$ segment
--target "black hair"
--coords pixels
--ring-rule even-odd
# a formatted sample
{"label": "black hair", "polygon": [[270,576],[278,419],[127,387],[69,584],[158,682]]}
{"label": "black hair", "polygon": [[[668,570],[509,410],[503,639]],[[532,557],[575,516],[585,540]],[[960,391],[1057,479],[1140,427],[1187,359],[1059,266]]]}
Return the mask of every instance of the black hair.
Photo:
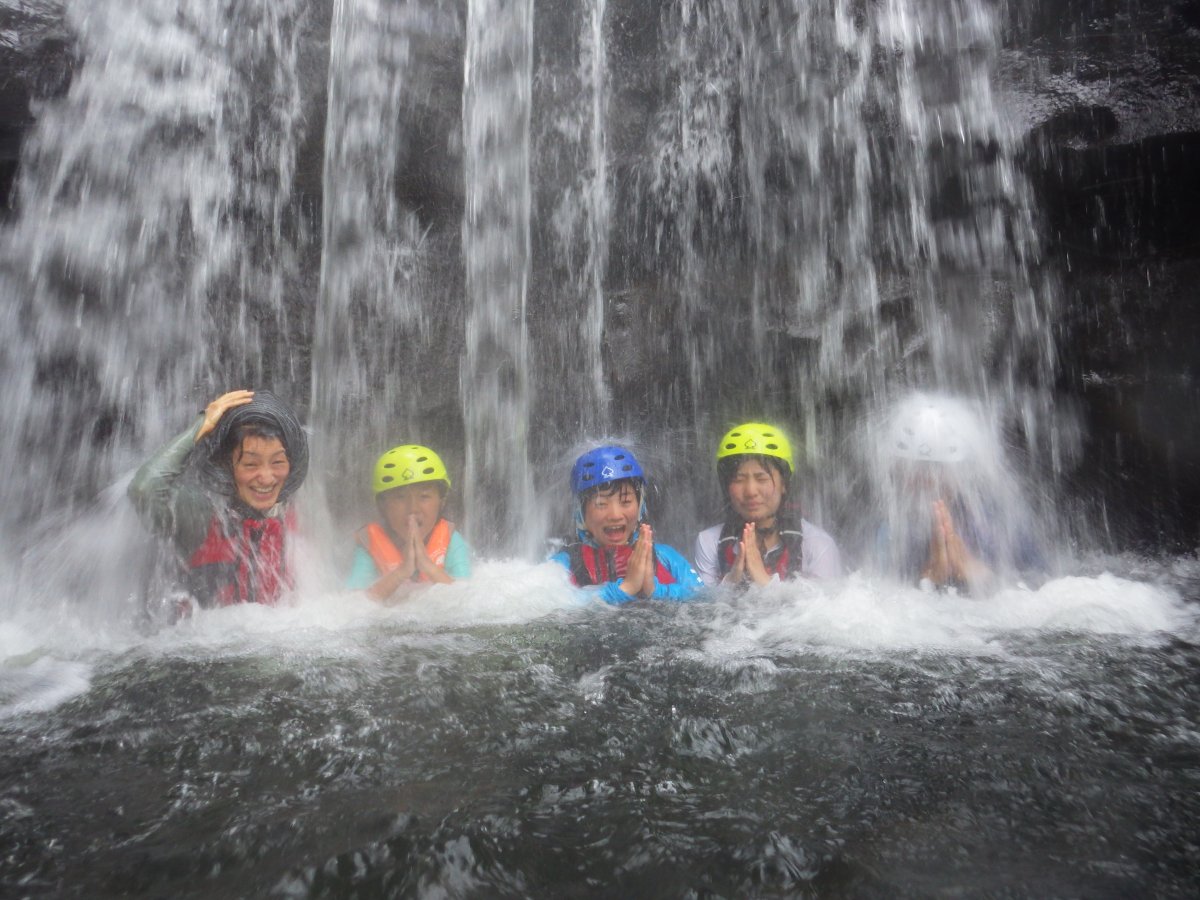
{"label": "black hair", "polygon": [[283,447],[286,455],[287,447],[281,430],[261,423],[247,423],[230,430],[220,455],[226,456],[231,465],[236,464],[239,458],[246,439],[254,437],[266,440],[278,440]]}
{"label": "black hair", "polygon": [[395,491],[401,488],[421,485],[432,484],[437,486],[441,498],[444,502],[450,493],[450,487],[442,478],[435,481],[414,482],[416,483],[405,485],[397,485],[390,487],[376,495],[376,499],[377,507],[382,511],[385,497]]}
{"label": "black hair", "polygon": [[728,488],[736,476],[742,464],[749,461],[759,462],[764,468],[779,474],[785,491],[790,493],[791,469],[784,460],[774,456],[758,454],[740,454],[732,456],[727,456],[717,461],[718,479],[721,485],[722,493],[727,495]]}
{"label": "black hair", "polygon": [[581,493],[578,498],[581,510],[586,508],[586,504],[595,497],[600,495],[609,496],[622,494],[626,488],[632,490],[640,502],[643,497],[644,479],[636,477],[630,477],[603,483],[594,487],[589,488]]}

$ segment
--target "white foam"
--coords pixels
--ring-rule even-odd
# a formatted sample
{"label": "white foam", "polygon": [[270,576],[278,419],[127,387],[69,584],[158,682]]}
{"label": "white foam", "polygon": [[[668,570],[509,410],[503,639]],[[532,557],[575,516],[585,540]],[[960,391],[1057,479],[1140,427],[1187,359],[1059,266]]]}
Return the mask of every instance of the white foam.
{"label": "white foam", "polygon": [[270,652],[272,647],[295,649],[308,645],[318,646],[324,653],[360,653],[362,632],[385,628],[420,633],[438,632],[447,629],[465,630],[477,627],[522,625],[553,614],[580,609],[586,602],[579,592],[569,587],[566,570],[554,563],[532,564],[509,561],[489,561],[478,564],[472,578],[447,585],[433,584],[390,607],[376,602],[360,591],[327,591],[294,597],[291,604],[274,607],[249,604],[198,612],[154,637],[149,648],[156,652]]}
{"label": "white foam", "polygon": [[[412,647],[434,652],[470,652],[486,641],[489,628],[519,629],[554,616],[582,624],[597,617],[634,615],[632,611],[606,606],[571,586],[561,565],[491,560],[478,565],[474,578],[449,585],[434,585],[394,606],[379,605],[358,591],[310,592],[281,607],[246,605],[204,611],[148,637],[138,632],[131,622],[96,629],[83,609],[74,619],[65,608],[36,619],[0,621],[0,716],[43,711],[85,691],[94,670],[137,657],[256,657],[318,670],[328,659],[374,659],[384,647]],[[743,673],[743,667],[791,653],[857,658],[904,657],[930,652],[943,656],[1017,656],[1032,636],[1069,634],[1153,644],[1170,635],[1197,635],[1197,608],[1184,602],[1173,588],[1104,574],[1093,577],[1073,576],[1050,581],[1036,590],[1016,586],[982,599],[919,590],[854,575],[839,582],[794,581],[735,595],[718,589],[709,602],[661,606],[662,641],[680,640],[676,651],[718,666],[732,663],[744,691],[773,676],[774,662]],[[584,696],[604,691],[602,676],[598,685],[580,684]]]}
{"label": "white foam", "polygon": [[59,659],[42,654],[36,637],[13,623],[1,623],[0,628],[0,719],[30,713],[46,711],[84,692],[90,687],[92,670],[91,666],[83,662]]}
{"label": "white foam", "polygon": [[1104,574],[1094,578],[1075,577],[1053,580],[1036,590],[1014,586],[985,599],[925,591],[869,580],[857,574],[839,583],[795,582],[773,585],[747,593],[713,622],[704,644],[705,653],[724,658],[781,651],[931,651],[962,654],[1003,653],[1007,642],[1031,633],[1076,633],[1155,641],[1164,634],[1195,631],[1198,614],[1171,589]]}

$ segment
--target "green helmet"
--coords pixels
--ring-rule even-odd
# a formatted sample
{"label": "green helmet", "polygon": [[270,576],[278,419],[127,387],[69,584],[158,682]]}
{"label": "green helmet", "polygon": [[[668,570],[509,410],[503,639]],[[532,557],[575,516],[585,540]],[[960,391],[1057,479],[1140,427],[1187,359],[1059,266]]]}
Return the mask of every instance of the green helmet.
{"label": "green helmet", "polygon": [[419,445],[404,445],[395,447],[381,455],[374,468],[373,489],[376,495],[397,487],[426,482],[443,481],[449,488],[451,483],[448,473],[440,457],[429,448]]}
{"label": "green helmet", "polygon": [[773,457],[785,462],[789,474],[795,470],[792,449],[789,439],[782,430],[768,424],[760,423],[746,423],[732,428],[720,441],[716,456],[718,462],[729,457],[744,455],[756,455]]}

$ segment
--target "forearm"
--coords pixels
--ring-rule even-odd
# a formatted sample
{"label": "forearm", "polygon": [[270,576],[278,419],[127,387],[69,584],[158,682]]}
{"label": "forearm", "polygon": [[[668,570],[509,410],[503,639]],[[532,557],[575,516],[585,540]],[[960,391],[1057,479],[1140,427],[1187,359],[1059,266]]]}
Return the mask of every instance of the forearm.
{"label": "forearm", "polygon": [[621,582],[608,582],[600,587],[600,595],[603,600],[611,605],[619,605],[635,601],[639,598],[634,594],[626,593],[621,587]]}
{"label": "forearm", "polygon": [[394,569],[378,578],[367,590],[368,596],[377,601],[384,601],[392,597],[403,585],[412,584],[411,580],[412,574],[411,570],[406,572],[402,567]]}

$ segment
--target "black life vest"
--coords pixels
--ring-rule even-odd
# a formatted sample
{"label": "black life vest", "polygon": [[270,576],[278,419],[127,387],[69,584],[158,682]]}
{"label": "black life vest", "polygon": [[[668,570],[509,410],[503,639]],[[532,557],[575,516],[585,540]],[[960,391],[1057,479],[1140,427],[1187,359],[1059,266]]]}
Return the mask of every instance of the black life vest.
{"label": "black life vest", "polygon": [[[619,581],[625,576],[629,560],[634,549],[632,545],[624,545],[614,548],[601,549],[585,543],[575,543],[566,548],[569,558],[569,567],[572,579],[577,586],[584,587]],[[655,551],[655,578],[659,584],[672,584],[677,581],[659,558]]]}
{"label": "black life vest", "polygon": [[[793,529],[780,518],[776,519],[776,528],[781,540],[780,546],[764,555],[764,565],[769,573],[776,574],[783,580],[801,573],[803,563],[802,546],[802,533],[799,527]],[[721,576],[724,577],[735,565],[737,557],[737,550],[746,523],[737,518],[725,521],[718,544],[718,563]]]}

